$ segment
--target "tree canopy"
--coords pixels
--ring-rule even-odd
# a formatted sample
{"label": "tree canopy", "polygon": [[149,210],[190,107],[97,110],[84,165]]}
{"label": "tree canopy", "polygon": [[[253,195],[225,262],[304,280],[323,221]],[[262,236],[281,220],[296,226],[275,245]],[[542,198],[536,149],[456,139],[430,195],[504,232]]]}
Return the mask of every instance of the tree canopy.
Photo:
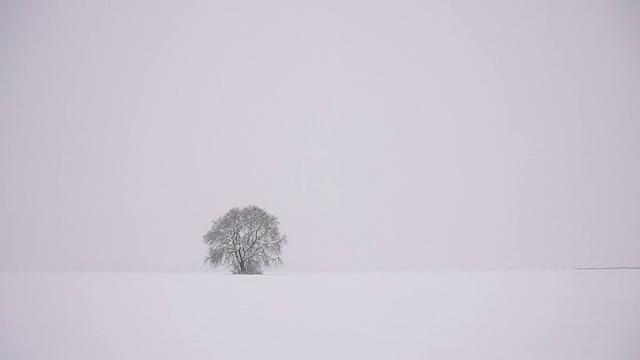
{"label": "tree canopy", "polygon": [[241,208],[233,208],[213,222],[211,229],[203,237],[204,243],[209,246],[208,254],[204,261],[212,267],[226,266],[235,274],[261,274],[264,268],[283,264],[280,256],[283,247],[287,242],[286,235],[280,233],[278,228],[279,224],[277,217],[268,213],[260,207],[254,205]]}

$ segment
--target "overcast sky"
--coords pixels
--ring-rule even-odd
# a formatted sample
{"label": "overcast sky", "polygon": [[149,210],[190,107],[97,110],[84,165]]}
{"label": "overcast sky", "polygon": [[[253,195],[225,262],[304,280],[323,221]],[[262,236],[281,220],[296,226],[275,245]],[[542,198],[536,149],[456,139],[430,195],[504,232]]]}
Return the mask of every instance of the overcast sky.
{"label": "overcast sky", "polygon": [[283,255],[287,271],[465,269],[640,265],[640,6],[634,1],[2,1],[0,13],[0,269],[65,270],[203,270],[206,250],[201,238],[214,220],[232,207],[255,204],[278,216],[290,242]]}

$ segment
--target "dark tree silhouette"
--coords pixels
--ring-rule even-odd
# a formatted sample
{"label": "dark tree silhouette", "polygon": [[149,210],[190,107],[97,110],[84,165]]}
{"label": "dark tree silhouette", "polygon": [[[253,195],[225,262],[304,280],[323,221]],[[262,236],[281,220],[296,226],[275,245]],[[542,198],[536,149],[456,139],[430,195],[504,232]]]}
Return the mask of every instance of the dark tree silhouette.
{"label": "dark tree silhouette", "polygon": [[234,208],[213,222],[211,229],[203,237],[204,243],[209,246],[208,255],[204,261],[213,268],[220,266],[226,266],[235,274],[261,274],[264,268],[274,266],[282,265],[281,253],[283,247],[287,242],[286,235],[281,235],[278,228],[279,222],[277,218],[256,206],[249,206],[242,208]]}

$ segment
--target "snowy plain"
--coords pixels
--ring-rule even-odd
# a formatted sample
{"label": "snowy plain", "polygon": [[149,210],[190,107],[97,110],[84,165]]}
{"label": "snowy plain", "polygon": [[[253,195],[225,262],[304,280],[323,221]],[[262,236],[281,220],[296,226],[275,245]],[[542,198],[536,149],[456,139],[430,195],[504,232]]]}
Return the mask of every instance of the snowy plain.
{"label": "snowy plain", "polygon": [[0,272],[0,359],[360,359],[640,359],[640,270],[599,271],[526,271],[343,273],[236,276],[205,273],[54,273]]}

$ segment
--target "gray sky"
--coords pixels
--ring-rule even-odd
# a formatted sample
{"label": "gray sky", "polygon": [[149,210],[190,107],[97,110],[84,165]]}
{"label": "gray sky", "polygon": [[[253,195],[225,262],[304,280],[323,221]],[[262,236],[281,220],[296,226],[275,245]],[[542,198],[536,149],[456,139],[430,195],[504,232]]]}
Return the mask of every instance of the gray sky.
{"label": "gray sky", "polygon": [[72,1],[2,1],[0,15],[0,269],[99,270],[202,270],[205,251],[201,238],[213,220],[232,207],[256,204],[279,216],[290,243],[283,254],[287,271],[404,270],[447,268],[535,268],[640,264],[640,7],[635,1],[161,1]]}

